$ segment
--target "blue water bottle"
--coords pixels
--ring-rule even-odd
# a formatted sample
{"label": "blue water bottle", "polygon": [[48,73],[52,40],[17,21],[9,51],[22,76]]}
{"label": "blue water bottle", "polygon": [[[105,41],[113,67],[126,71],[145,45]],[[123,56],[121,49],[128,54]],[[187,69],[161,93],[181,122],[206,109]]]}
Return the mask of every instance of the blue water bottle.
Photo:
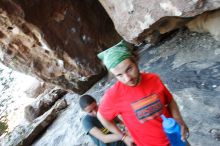
{"label": "blue water bottle", "polygon": [[167,118],[163,115],[161,115],[162,120],[163,118],[163,124],[162,122],[163,128],[171,144],[171,146],[186,146],[186,143],[185,142],[181,140],[181,132],[179,124],[172,118]]}

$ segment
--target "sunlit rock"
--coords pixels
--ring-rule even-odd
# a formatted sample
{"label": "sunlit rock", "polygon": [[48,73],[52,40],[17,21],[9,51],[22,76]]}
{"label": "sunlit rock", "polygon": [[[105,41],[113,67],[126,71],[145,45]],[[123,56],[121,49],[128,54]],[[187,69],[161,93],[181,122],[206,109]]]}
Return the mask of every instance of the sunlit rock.
{"label": "sunlit rock", "polygon": [[216,9],[218,10],[208,11],[207,11],[196,17],[188,23],[186,25],[189,29],[190,30],[194,32],[205,33],[209,33],[218,41],[220,41],[220,9]]}
{"label": "sunlit rock", "polygon": [[32,104],[25,107],[24,113],[24,117],[30,122],[31,122],[38,117],[42,115],[52,107],[58,99],[62,98],[67,92],[67,91],[60,89],[53,89],[48,93],[44,93],[44,94],[39,96],[36,101],[32,103]]}
{"label": "sunlit rock", "polygon": [[61,110],[67,107],[67,103],[66,103],[65,99],[60,99],[60,100],[56,102],[56,103],[50,110],[40,117],[35,120],[31,123],[30,124],[20,125],[16,127],[13,131],[9,133],[2,139],[0,144],[3,146],[26,146],[30,146],[38,136],[44,132],[49,125],[55,120],[60,110]]}
{"label": "sunlit rock", "polygon": [[35,98],[45,91],[48,87],[49,88],[51,87],[49,86],[44,82],[42,82],[36,79],[34,79],[30,86],[27,88],[25,92],[27,96],[31,98]]}
{"label": "sunlit rock", "polygon": [[[220,7],[220,1],[218,0],[159,0],[119,0],[115,1],[109,0],[99,0],[106,10],[113,21],[116,29],[119,33],[124,39],[130,42],[137,43],[137,44],[144,40],[147,36],[148,37],[147,41],[151,43],[151,39],[153,44],[155,41],[162,34],[166,33],[170,31],[178,28],[182,26],[187,22],[186,19],[180,20],[178,17],[176,22],[176,17],[171,16],[184,17],[191,17],[200,14],[205,11],[210,10],[216,9]],[[141,39],[138,37],[141,33]],[[143,31],[146,31],[142,34]],[[155,25],[154,23],[158,23]]]}
{"label": "sunlit rock", "polygon": [[77,93],[81,94],[87,90],[105,74],[105,71],[96,55],[100,51],[111,46],[120,40],[120,37],[115,30],[112,22],[102,6],[98,1],[94,0],[70,1],[72,0],[62,1],[55,1],[51,0],[47,1],[42,0],[32,1],[20,1],[4,0],[0,2],[0,61],[5,65],[19,71],[36,77],[48,83],[54,84]]}

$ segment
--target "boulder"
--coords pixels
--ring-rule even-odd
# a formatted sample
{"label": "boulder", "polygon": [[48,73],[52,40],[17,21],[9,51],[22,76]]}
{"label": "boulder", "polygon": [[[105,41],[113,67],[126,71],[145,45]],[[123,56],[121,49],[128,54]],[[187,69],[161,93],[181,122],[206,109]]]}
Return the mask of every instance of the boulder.
{"label": "boulder", "polygon": [[[152,41],[152,43],[156,42],[158,35],[163,34],[183,26],[186,23],[190,20],[190,18],[209,10],[213,10],[220,7],[220,0],[180,0],[182,1],[176,0],[121,0],[117,1],[107,0],[99,0],[111,18],[114,24],[116,29],[121,36],[126,40],[137,44],[144,40],[147,36],[148,37],[147,41]],[[179,19],[185,17],[189,19]],[[139,38],[140,34],[143,37]],[[143,35],[142,31],[144,33],[144,37]]]}
{"label": "boulder", "polygon": [[24,114],[25,119],[31,122],[38,117],[42,115],[47,111],[55,104],[57,100],[63,97],[67,92],[67,91],[60,89],[54,89],[56,90],[51,90],[49,93],[43,94],[39,96],[36,102],[32,103],[32,104],[25,107]]}
{"label": "boulder", "polygon": [[36,79],[33,79],[33,80],[26,90],[24,91],[29,98],[35,98],[37,97],[42,93],[48,88],[51,88],[47,86],[45,82],[42,82]]}
{"label": "boulder", "polygon": [[209,33],[218,41],[220,41],[220,9],[215,9],[217,10],[207,11],[197,16],[192,20],[185,25],[189,28],[188,29],[194,32],[205,33]]}
{"label": "boulder", "polygon": [[34,120],[32,123],[28,124],[21,125],[16,127],[13,131],[9,133],[1,139],[1,146],[24,146],[30,146],[46,129],[56,118],[61,110],[67,107],[67,104],[65,99],[60,99],[60,100],[56,102],[56,103],[50,110],[40,117]]}
{"label": "boulder", "polygon": [[77,1],[65,0],[67,1],[59,0],[55,1],[51,0],[20,1],[14,0],[1,0],[0,5],[0,61],[5,65],[15,70],[34,76],[43,81],[75,92],[81,94],[88,90],[93,84],[103,76],[106,72],[96,55],[99,52],[104,48],[107,48],[118,42],[121,38],[116,31],[111,20],[99,2],[95,0],[85,0]]}

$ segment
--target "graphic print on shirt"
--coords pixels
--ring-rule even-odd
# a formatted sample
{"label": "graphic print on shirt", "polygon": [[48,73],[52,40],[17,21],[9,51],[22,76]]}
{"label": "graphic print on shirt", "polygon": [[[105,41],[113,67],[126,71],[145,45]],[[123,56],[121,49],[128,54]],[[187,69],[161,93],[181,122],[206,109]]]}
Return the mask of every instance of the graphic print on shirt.
{"label": "graphic print on shirt", "polygon": [[107,135],[110,131],[107,129],[103,127],[104,128],[100,128],[100,132],[101,130],[103,134]]}
{"label": "graphic print on shirt", "polygon": [[162,114],[162,107],[163,107],[158,94],[152,94],[152,95],[139,99],[139,100],[132,103],[131,104],[132,108],[134,111],[136,115],[136,116],[140,122],[141,123],[145,123],[145,122],[155,118],[160,115]]}

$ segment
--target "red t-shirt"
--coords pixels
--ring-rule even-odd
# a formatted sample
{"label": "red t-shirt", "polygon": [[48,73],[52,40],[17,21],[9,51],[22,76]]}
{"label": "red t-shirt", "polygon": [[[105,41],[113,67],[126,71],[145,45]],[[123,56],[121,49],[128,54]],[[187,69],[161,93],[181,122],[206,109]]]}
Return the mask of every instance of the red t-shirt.
{"label": "red t-shirt", "polygon": [[163,130],[162,125],[162,120],[159,116],[163,113],[167,118],[171,116],[168,110],[167,105],[172,101],[172,96],[168,90],[157,75],[150,73],[141,73],[141,81],[138,85],[134,87],[128,86],[120,82],[116,82],[105,94],[101,103],[99,107],[99,111],[102,115],[102,116],[108,120],[113,120],[117,115],[121,115],[125,125],[128,129],[135,142],[139,146],[168,146],[169,142]]}

